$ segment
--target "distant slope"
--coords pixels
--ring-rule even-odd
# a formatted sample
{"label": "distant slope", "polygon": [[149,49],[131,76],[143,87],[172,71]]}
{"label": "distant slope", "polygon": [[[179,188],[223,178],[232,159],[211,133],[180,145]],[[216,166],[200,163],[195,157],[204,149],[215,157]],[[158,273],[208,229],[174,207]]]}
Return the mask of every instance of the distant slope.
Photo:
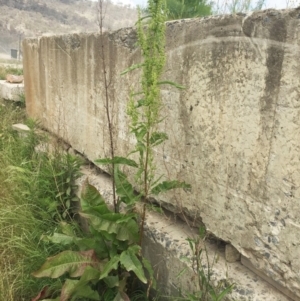
{"label": "distant slope", "polygon": [[[38,36],[48,33],[53,34],[57,34],[77,32],[83,32],[98,31],[97,18],[97,2],[85,0],[0,0],[0,52],[9,53],[10,49],[14,48],[18,49],[19,38]],[[104,21],[104,27],[109,30],[114,30],[124,27],[132,26],[136,20],[137,16],[136,10],[126,6],[115,5],[110,2],[106,2],[106,15]]]}

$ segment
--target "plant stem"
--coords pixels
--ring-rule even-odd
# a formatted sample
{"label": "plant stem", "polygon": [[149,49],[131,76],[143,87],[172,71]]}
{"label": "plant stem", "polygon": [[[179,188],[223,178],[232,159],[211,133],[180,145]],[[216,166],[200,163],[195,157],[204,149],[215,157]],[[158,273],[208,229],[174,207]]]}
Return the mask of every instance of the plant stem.
{"label": "plant stem", "polygon": [[[108,91],[109,91],[110,82],[108,82],[107,76],[107,72],[105,56],[105,52],[103,38],[103,21],[105,17],[105,14],[103,6],[103,0],[99,0],[98,3],[98,7],[99,11],[98,20],[99,28],[100,32],[101,50],[102,69],[104,81],[105,99],[105,104],[106,114],[108,125],[109,136],[110,142],[110,156],[112,160],[115,156],[115,151],[113,136],[113,126],[111,118],[111,114],[109,106],[110,102],[110,99]],[[115,179],[113,175],[112,178],[112,185],[113,195],[114,213],[118,212],[118,202],[117,202]],[[115,166],[115,165],[112,161],[111,166],[111,171],[112,175],[114,174]]]}

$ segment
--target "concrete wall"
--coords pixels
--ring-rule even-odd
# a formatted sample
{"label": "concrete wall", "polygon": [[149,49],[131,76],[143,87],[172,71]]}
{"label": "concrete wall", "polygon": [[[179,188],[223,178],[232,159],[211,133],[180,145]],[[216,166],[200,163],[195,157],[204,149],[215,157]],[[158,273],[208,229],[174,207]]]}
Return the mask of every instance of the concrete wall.
{"label": "concrete wall", "polygon": [[[163,129],[168,133],[170,139],[155,152],[159,172],[172,179],[185,180],[193,186],[190,192],[178,191],[162,196],[160,200],[166,208],[189,218],[192,222],[201,220],[214,235],[236,247],[253,266],[300,298],[300,117],[300,9],[283,11],[269,10],[248,15],[222,16],[200,19],[175,21],[167,23],[167,62],[164,78],[184,85],[187,89],[182,92],[170,87],[163,87],[162,95],[165,104]],[[100,53],[100,38],[97,34],[83,35],[76,35],[45,37],[38,39],[28,39],[23,42],[25,90],[28,114],[32,117],[39,119],[44,127],[62,137],[77,150],[92,160],[108,155],[109,148],[104,101],[103,78]],[[130,88],[137,88],[140,76],[139,72],[130,73],[122,77],[118,75],[131,64],[140,62],[140,52],[135,46],[136,34],[131,28],[104,35],[106,58],[110,87],[117,154],[124,155],[132,148],[132,140],[128,133],[128,121],[126,115],[126,106]]]}

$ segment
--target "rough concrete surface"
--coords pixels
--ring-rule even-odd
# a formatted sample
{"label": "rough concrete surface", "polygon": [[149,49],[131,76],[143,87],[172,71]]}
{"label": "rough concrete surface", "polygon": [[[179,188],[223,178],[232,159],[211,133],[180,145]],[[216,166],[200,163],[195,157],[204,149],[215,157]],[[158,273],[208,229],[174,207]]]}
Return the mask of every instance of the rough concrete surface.
{"label": "rough concrete surface", "polygon": [[[193,253],[189,246],[187,239],[197,239],[197,230],[190,227],[181,220],[178,220],[171,212],[158,213],[154,210],[148,209],[146,215],[143,246],[144,256],[149,259],[154,269],[157,282],[157,291],[159,296],[164,300],[163,296],[179,296],[179,291],[185,294],[196,292],[198,289],[196,275],[192,268],[192,263]],[[224,245],[209,240],[201,244],[202,249],[207,249],[207,253],[203,252],[201,262],[205,272],[207,273],[208,262],[211,267],[212,277],[215,286],[226,283],[235,285],[233,292],[226,297],[226,301],[287,301],[291,300],[284,296],[277,290],[270,286],[256,275],[243,266],[240,262],[228,263],[225,258],[226,252]],[[96,188],[108,203],[113,204],[111,179],[107,174],[91,166],[84,166],[81,170],[82,174],[81,178],[77,181],[79,188],[79,196],[82,185],[86,180]],[[82,221],[84,225],[86,221]]]}
{"label": "rough concrete surface", "polygon": [[[177,82],[187,87],[183,92],[169,86],[163,87],[162,94],[165,108],[162,112],[164,119],[162,129],[168,133],[170,139],[162,146],[156,149],[157,172],[171,179],[185,180],[192,185],[192,191],[177,191],[161,196],[159,200],[163,206],[196,222],[203,221],[209,231],[219,238],[230,243],[261,272],[300,298],[300,160],[300,9],[282,11],[268,10],[247,15],[232,15],[167,22],[167,62],[164,79]],[[107,156],[109,152],[107,124],[105,114],[102,63],[100,52],[100,37],[96,34],[67,35],[25,40],[23,44],[25,92],[28,112],[31,117],[38,118],[46,128],[60,136],[75,149],[84,154],[91,160]],[[140,73],[136,71],[121,77],[120,73],[132,64],[140,62],[140,51],[135,47],[136,35],[133,29],[129,28],[103,35],[110,86],[109,95],[111,101],[117,155],[125,155],[135,141],[130,137],[126,108],[130,89],[138,89]]]}
{"label": "rough concrete surface", "polygon": [[21,99],[20,95],[24,94],[24,84],[20,83],[22,84],[9,83],[5,80],[0,80],[0,98],[7,99],[5,100],[20,101]]}

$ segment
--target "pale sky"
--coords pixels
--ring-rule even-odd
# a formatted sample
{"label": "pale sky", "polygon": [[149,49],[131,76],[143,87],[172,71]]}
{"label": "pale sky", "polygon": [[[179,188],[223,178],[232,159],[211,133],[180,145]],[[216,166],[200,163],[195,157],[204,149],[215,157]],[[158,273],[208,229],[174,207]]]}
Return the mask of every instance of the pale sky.
{"label": "pale sky", "polygon": [[[280,9],[290,7],[295,7],[300,6],[300,0],[266,0],[264,8],[275,8]],[[139,5],[142,6],[146,6],[147,2],[147,0],[112,0],[113,3],[116,3],[129,4],[133,6]],[[230,0],[221,0],[220,3],[225,1],[230,2]],[[91,0],[94,1],[98,1],[96,0]]]}

